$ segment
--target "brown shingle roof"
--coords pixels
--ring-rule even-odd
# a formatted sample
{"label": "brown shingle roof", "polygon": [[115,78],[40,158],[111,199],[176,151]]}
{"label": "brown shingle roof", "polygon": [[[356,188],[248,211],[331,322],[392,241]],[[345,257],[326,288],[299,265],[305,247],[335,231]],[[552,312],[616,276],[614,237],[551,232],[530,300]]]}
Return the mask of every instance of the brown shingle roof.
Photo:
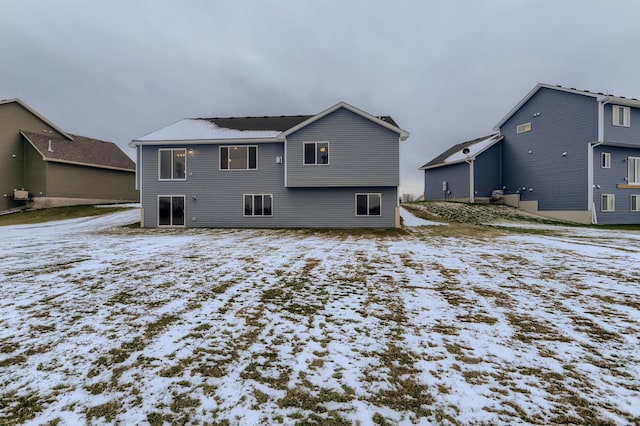
{"label": "brown shingle roof", "polygon": [[35,133],[23,131],[21,133],[26,139],[43,157],[45,161],[59,162],[83,165],[94,167],[114,169],[130,171],[135,171],[135,164],[115,143],[85,137],[77,135],[70,135],[73,140]]}

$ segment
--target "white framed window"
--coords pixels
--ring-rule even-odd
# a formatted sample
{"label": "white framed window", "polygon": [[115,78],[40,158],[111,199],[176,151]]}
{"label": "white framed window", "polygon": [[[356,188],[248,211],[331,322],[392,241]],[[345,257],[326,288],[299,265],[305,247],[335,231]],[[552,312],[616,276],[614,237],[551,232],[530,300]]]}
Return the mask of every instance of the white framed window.
{"label": "white framed window", "polygon": [[243,215],[247,217],[260,216],[260,217],[269,216],[273,216],[273,198],[272,194],[244,194],[243,197],[244,207],[244,211]]}
{"label": "white framed window", "polygon": [[601,211],[606,212],[610,212],[615,211],[615,195],[613,194],[602,194],[601,197]]}
{"label": "white framed window", "polygon": [[640,212],[640,195],[635,194],[630,196],[630,210],[633,211]]}
{"label": "white framed window", "polygon": [[158,180],[186,180],[186,149],[159,149],[158,154]]}
{"label": "white framed window", "polygon": [[356,216],[381,216],[381,193],[355,193],[356,203]]}
{"label": "white framed window", "polygon": [[256,170],[258,166],[258,146],[221,146],[219,150],[220,166],[220,170]]}
{"label": "white framed window", "polygon": [[185,195],[162,195],[158,197],[158,226],[170,226],[177,227],[185,225]]}
{"label": "white framed window", "polygon": [[627,180],[628,184],[635,184],[640,185],[640,157],[627,157],[627,165],[628,169]]}
{"label": "white framed window", "polygon": [[323,141],[325,142],[303,142],[303,165],[329,165],[329,142]]}
{"label": "white framed window", "polygon": [[612,105],[612,124],[615,126],[630,127],[630,107],[621,106],[617,105]]}
{"label": "white framed window", "polygon": [[531,131],[532,125],[531,127],[531,122],[527,122],[519,125],[518,124],[516,129],[517,133],[522,133]]}
{"label": "white framed window", "polygon": [[602,152],[601,155],[601,168],[611,168],[611,154],[607,152]]}

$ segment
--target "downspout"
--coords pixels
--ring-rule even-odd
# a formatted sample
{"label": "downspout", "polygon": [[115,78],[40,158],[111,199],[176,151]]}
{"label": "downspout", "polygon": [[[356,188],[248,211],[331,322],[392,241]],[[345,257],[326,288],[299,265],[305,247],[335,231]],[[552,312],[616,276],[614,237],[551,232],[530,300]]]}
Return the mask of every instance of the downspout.
{"label": "downspout", "polygon": [[588,144],[588,210],[591,211],[591,224],[597,224],[597,215],[594,200],[594,148],[604,143],[604,105],[611,102],[611,97],[607,96],[597,98],[598,104],[598,137],[597,142]]}

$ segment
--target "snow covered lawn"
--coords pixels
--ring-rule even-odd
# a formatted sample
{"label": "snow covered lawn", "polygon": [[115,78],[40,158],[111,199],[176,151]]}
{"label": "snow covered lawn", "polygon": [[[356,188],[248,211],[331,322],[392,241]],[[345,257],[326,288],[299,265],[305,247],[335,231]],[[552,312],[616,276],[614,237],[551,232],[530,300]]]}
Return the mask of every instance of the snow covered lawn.
{"label": "snow covered lawn", "polygon": [[137,210],[104,216],[33,225],[0,227],[0,417],[7,424],[193,424],[210,423],[250,424],[305,423],[416,424],[640,423],[640,233],[547,227],[523,231],[459,225],[415,227],[404,233],[279,230],[142,230],[119,226],[139,219]]}

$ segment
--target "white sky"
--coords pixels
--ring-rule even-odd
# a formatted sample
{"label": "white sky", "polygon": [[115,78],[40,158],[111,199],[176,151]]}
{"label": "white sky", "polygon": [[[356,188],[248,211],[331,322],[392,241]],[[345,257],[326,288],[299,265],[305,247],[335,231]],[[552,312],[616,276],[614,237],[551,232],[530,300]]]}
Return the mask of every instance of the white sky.
{"label": "white sky", "polygon": [[374,0],[169,1],[79,0],[0,0],[0,99],[19,97],[67,131],[116,142],[130,155],[129,141],[187,117],[314,114],[342,100],[375,115],[391,115],[412,136],[402,144],[402,191],[417,194],[423,191],[421,166],[454,144],[485,135],[538,81],[640,98],[638,41],[640,37],[640,2],[633,0],[610,2],[595,0],[472,0],[438,1],[408,0],[393,2]]}

